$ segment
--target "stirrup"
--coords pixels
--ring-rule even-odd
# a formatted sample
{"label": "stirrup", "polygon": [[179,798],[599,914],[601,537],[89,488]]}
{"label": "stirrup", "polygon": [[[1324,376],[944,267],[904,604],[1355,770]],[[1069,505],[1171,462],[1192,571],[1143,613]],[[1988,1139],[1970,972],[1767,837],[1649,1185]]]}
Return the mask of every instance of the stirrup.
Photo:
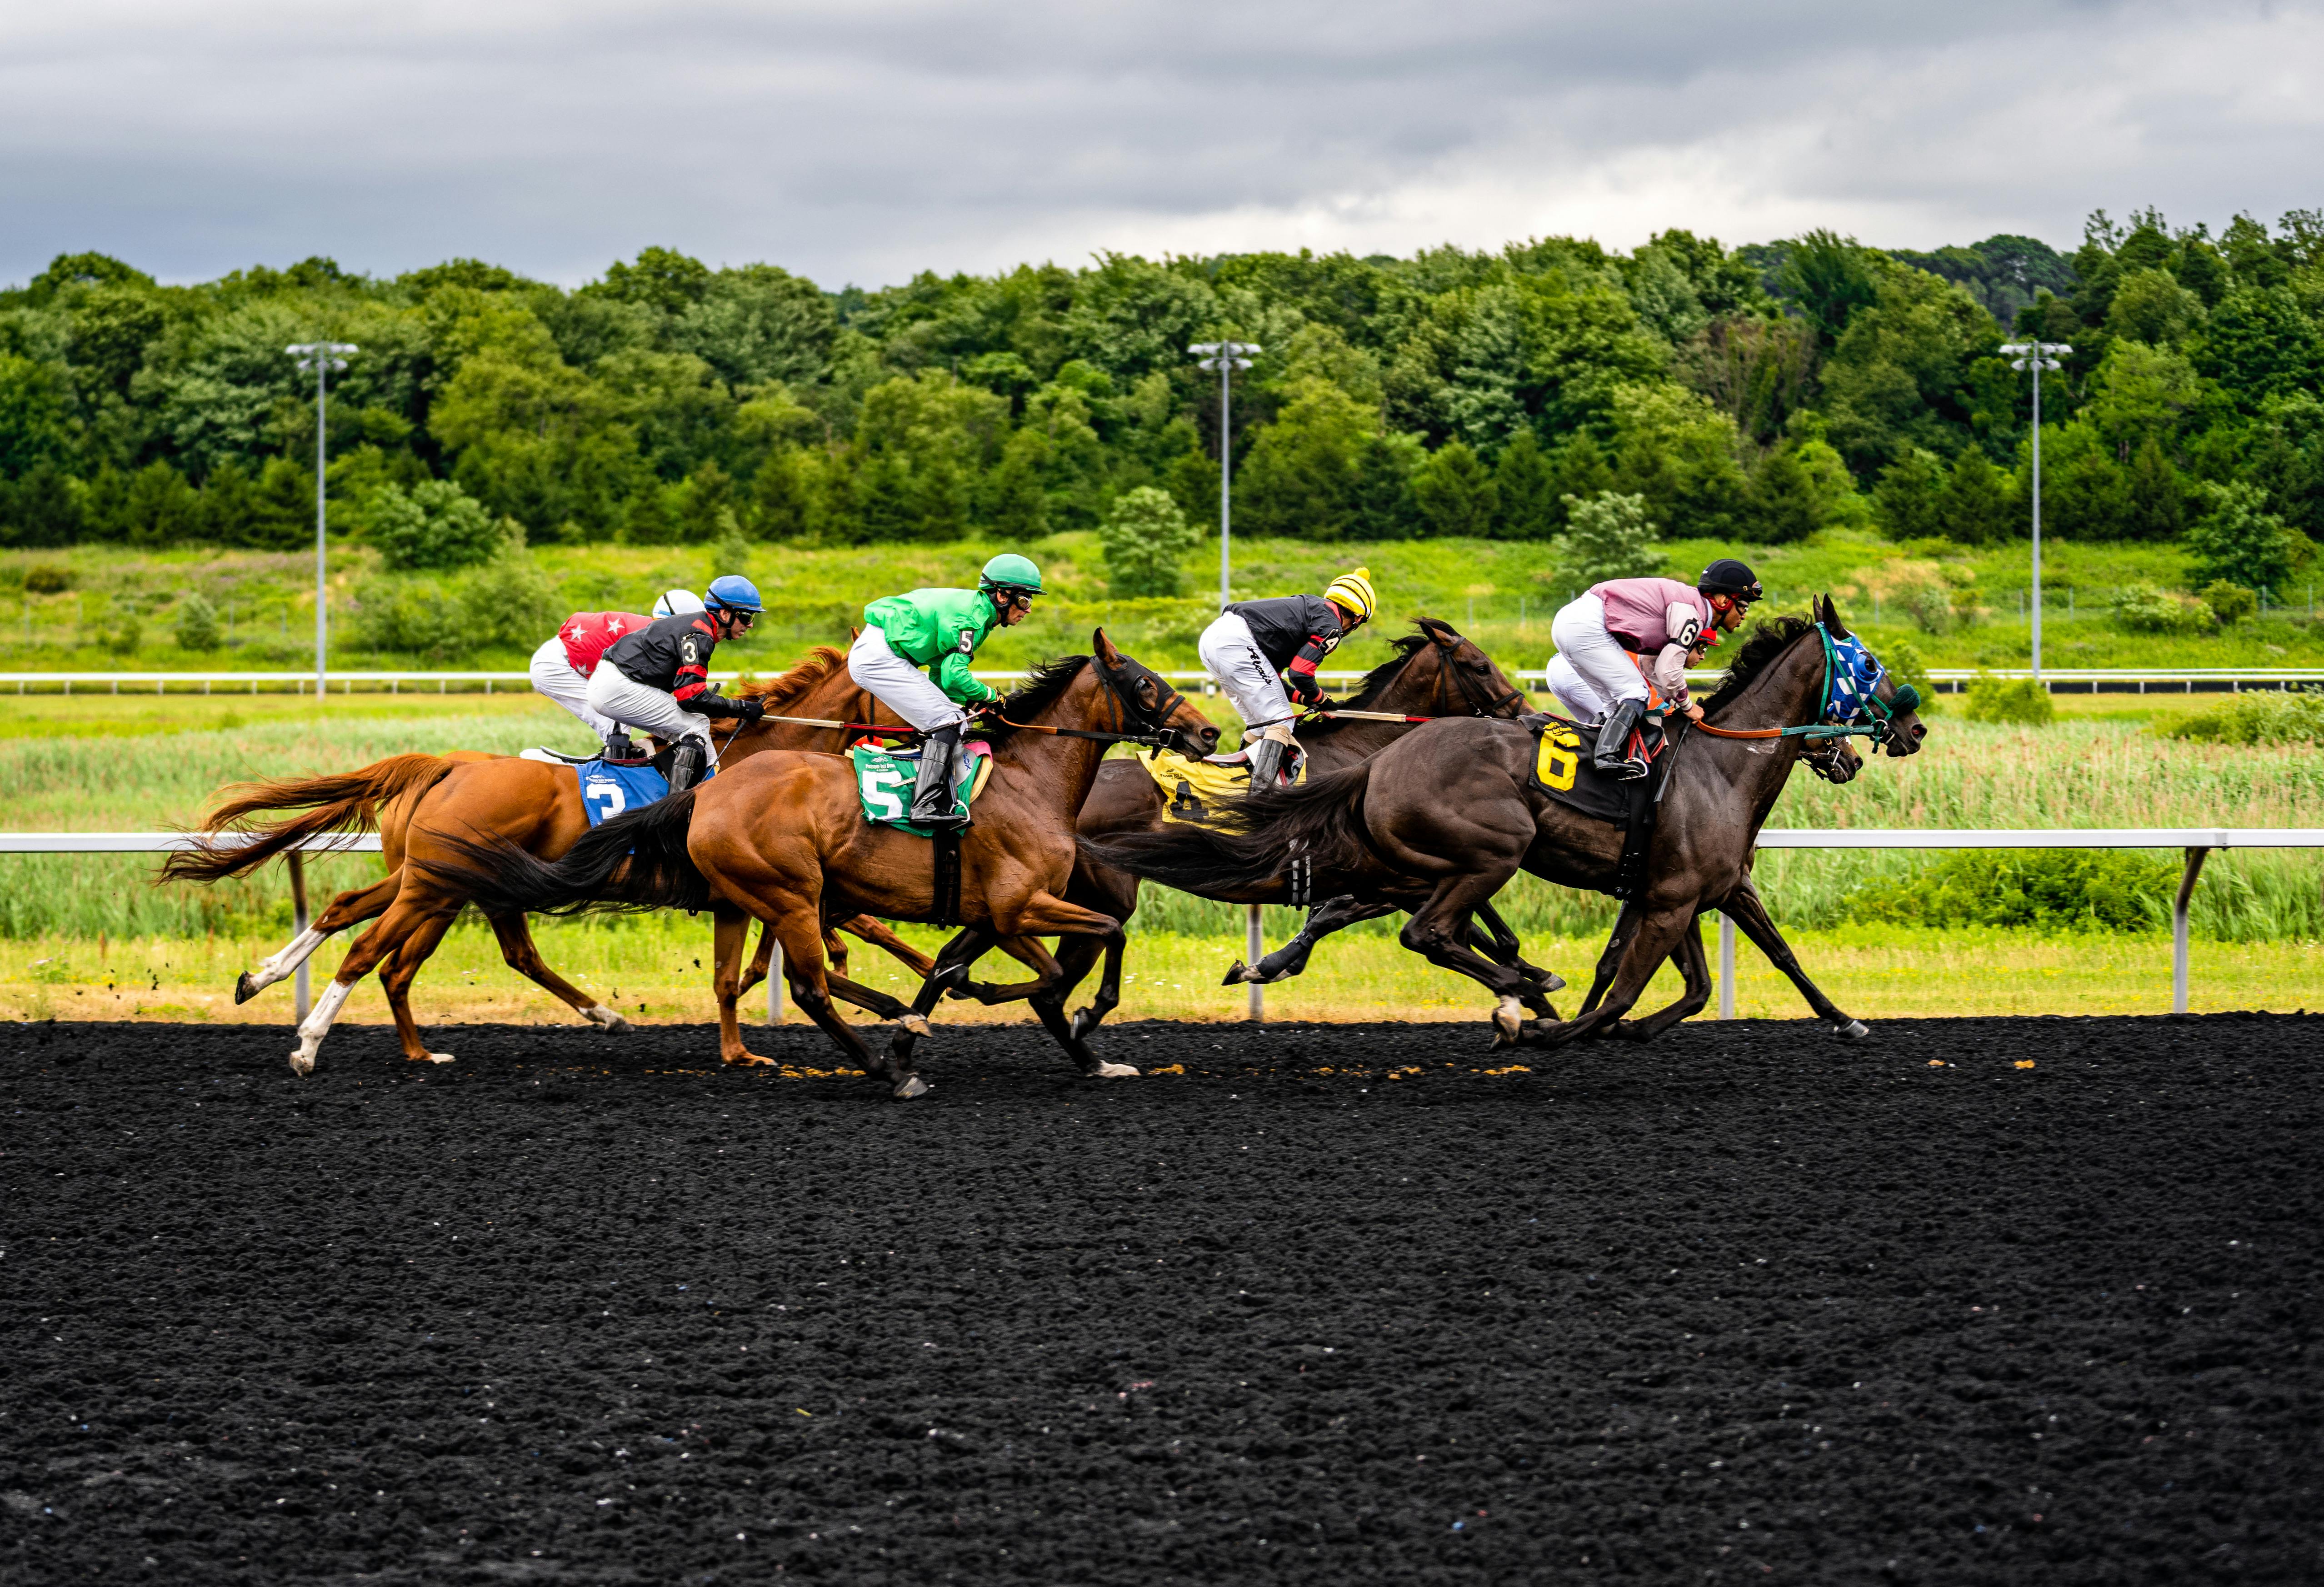
{"label": "stirrup", "polygon": [[644,758],[641,756],[634,743],[624,730],[617,729],[604,738],[604,757],[606,761],[622,763],[633,763]]}

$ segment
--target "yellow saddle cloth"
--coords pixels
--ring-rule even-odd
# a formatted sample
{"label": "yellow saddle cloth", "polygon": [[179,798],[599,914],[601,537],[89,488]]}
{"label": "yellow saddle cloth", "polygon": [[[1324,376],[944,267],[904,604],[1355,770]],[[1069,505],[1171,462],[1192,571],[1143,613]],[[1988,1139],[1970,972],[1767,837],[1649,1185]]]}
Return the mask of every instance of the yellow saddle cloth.
{"label": "yellow saddle cloth", "polygon": [[[1166,797],[1165,819],[1201,824],[1208,822],[1217,803],[1239,798],[1249,789],[1249,768],[1240,764],[1221,764],[1164,749],[1139,759]],[[1304,755],[1299,761],[1294,780],[1304,780],[1306,763]]]}

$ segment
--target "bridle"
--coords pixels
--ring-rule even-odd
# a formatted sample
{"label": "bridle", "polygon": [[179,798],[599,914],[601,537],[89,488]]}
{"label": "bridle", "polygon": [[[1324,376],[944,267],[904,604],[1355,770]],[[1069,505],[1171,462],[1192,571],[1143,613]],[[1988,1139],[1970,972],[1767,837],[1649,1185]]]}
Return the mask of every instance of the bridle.
{"label": "bridle", "polygon": [[[1307,712],[1298,718],[1299,722],[1336,718],[1417,724],[1445,716],[1462,715],[1491,717],[1516,714],[1508,708],[1527,704],[1523,691],[1512,688],[1493,696],[1487,682],[1456,661],[1458,643],[1448,645],[1431,633],[1429,643],[1443,654],[1434,687],[1434,704],[1443,707],[1425,715],[1334,707]],[[1452,690],[1457,689],[1468,709],[1456,712],[1451,708]]]}
{"label": "bridle", "polygon": [[[1757,730],[1724,729],[1702,721],[1693,724],[1694,730],[1722,739],[1764,740],[1796,737],[1815,741],[1866,735],[1877,747],[1900,742],[1895,717],[1917,709],[1921,699],[1911,684],[1892,685],[1892,699],[1883,702],[1877,693],[1881,681],[1888,677],[1885,667],[1853,635],[1846,641],[1851,656],[1869,664],[1869,678],[1859,684],[1858,668],[1840,668],[1840,645],[1820,617],[1813,625],[1821,641],[1823,667],[1819,720],[1813,724]],[[1843,697],[1853,702],[1842,715]]]}
{"label": "bridle", "polygon": [[[1140,731],[1096,731],[1014,722],[994,708],[998,719],[1013,729],[1107,743],[1134,743],[1156,749],[1180,749],[1182,743],[1179,730],[1163,725],[1184,700],[1184,696],[1157,673],[1131,659],[1124,658],[1119,666],[1109,666],[1101,656],[1093,655],[1089,660],[1107,687],[1126,725],[1135,724]],[[1156,686],[1158,702],[1150,711],[1137,697],[1137,685],[1149,678]]]}

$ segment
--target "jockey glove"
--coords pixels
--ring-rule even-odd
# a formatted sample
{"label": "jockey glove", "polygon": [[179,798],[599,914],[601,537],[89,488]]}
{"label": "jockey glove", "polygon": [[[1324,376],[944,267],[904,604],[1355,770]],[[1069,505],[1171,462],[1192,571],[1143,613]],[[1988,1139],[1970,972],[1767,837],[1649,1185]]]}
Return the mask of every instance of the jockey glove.
{"label": "jockey glove", "polygon": [[734,715],[746,724],[758,722],[766,715],[766,709],[763,700],[754,697],[747,697],[733,701]]}

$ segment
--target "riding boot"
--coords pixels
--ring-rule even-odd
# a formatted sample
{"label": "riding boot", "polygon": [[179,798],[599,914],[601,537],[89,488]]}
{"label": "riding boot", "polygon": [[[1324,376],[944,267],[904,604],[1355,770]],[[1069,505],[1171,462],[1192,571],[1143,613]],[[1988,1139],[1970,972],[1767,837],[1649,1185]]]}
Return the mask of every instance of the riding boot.
{"label": "riding boot", "polygon": [[604,739],[604,759],[610,761],[632,762],[640,758],[634,743],[623,727],[616,726]]}
{"label": "riding boot", "polygon": [[672,750],[670,766],[668,780],[671,794],[679,793],[694,784],[701,774],[706,761],[704,745],[697,740],[688,737],[681,740]]}
{"label": "riding boot", "polygon": [[1290,748],[1282,740],[1269,736],[1263,736],[1250,742],[1248,761],[1250,771],[1250,786],[1253,789],[1276,788]]}
{"label": "riding boot", "polygon": [[1646,702],[1628,698],[1616,703],[1599,730],[1592,763],[1594,769],[1619,780],[1631,780],[1646,775],[1649,769],[1645,762],[1628,754],[1628,743],[1633,730],[1638,727]]}
{"label": "riding boot", "polygon": [[956,808],[954,793],[954,769],[960,739],[960,726],[957,723],[929,732],[924,741],[911,806],[907,819],[913,826],[952,828],[966,825]]}

